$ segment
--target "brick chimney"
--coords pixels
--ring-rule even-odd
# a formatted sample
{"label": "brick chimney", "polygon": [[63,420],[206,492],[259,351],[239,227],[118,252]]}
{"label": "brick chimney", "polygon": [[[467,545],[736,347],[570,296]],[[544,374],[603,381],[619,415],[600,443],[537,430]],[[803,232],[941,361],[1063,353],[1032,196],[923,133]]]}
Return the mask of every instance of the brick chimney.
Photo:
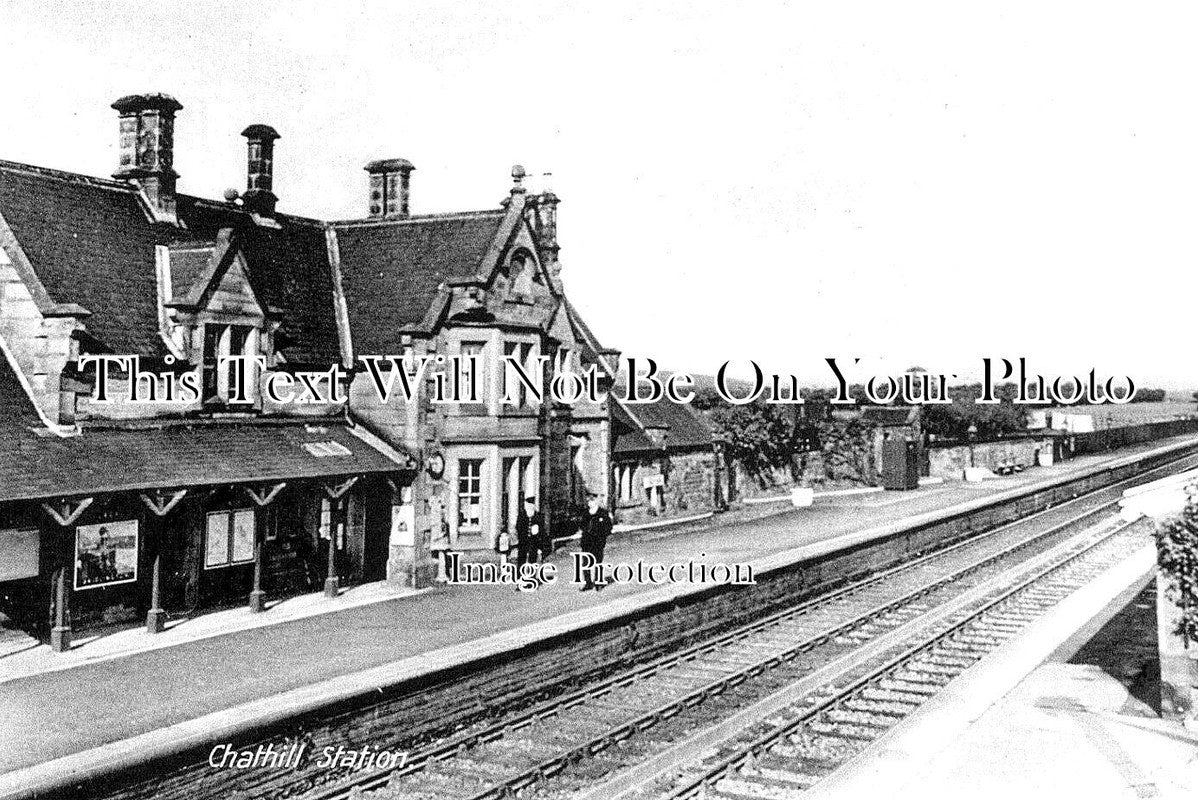
{"label": "brick chimney", "polygon": [[276,130],[265,124],[253,124],[244,129],[241,135],[247,138],[247,191],[242,195],[245,208],[252,212],[269,216],[273,214],[278,198],[273,192],[273,160],[274,142],[280,137]]}
{"label": "brick chimney", "polygon": [[176,202],[176,183],[178,176],[173,167],[173,134],[175,113],[182,109],[182,105],[170,95],[158,93],[124,96],[111,105],[119,113],[120,151],[119,169],[113,174],[117,179],[135,180],[140,184],[157,218],[163,222],[177,223]]}
{"label": "brick chimney", "polygon": [[373,160],[365,168],[369,175],[369,218],[405,218],[409,216],[410,176],[415,167],[405,159]]}

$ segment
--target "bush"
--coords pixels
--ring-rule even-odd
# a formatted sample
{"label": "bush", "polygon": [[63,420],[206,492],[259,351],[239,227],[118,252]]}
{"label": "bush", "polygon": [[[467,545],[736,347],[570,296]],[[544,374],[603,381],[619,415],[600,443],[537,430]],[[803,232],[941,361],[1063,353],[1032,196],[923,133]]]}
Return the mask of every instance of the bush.
{"label": "bush", "polygon": [[1156,535],[1159,568],[1166,581],[1166,595],[1183,611],[1174,632],[1188,643],[1198,643],[1198,487],[1192,486],[1187,489],[1187,501],[1183,512],[1177,517],[1158,524]]}
{"label": "bush", "polygon": [[797,406],[771,404],[759,399],[747,405],[729,405],[712,392],[700,391],[693,405],[704,413],[716,440],[722,445],[725,453],[759,479],[774,469],[783,468],[793,471],[793,456],[818,446],[818,438],[813,427]]}
{"label": "bush", "polygon": [[923,429],[926,433],[950,440],[967,440],[970,426],[976,426],[976,441],[989,441],[1024,430],[1026,426],[1027,416],[1023,407],[1014,405],[1012,401],[1016,394],[1016,386],[1010,383],[998,385],[994,396],[1001,401],[995,404],[976,404],[976,399],[982,396],[982,384],[972,384],[949,387],[948,392],[953,402],[945,405],[930,404],[923,407]]}

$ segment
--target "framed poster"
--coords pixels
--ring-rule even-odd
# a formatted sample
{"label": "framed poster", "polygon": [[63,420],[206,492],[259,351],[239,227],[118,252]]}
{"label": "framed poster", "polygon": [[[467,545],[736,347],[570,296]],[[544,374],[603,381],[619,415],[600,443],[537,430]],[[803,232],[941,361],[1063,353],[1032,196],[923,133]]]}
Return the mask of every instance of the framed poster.
{"label": "framed poster", "polygon": [[14,580],[39,576],[40,532],[36,529],[1,529],[0,534],[0,581]]}
{"label": "framed poster", "polygon": [[414,546],[414,505],[392,505],[392,526],[390,538],[390,544],[394,546]]}
{"label": "framed poster", "polygon": [[652,474],[644,476],[643,481],[644,488],[648,489],[664,487],[664,475],[660,474]]}
{"label": "framed poster", "polygon": [[221,567],[229,563],[228,515],[224,512],[208,513],[206,524],[205,549],[205,557],[204,564],[205,568]]}
{"label": "framed poster", "polygon": [[255,515],[252,508],[234,511],[232,522],[232,553],[231,562],[236,563],[250,561],[254,559],[254,519]]}
{"label": "framed poster", "polygon": [[252,561],[254,557],[255,523],[255,514],[253,509],[236,509],[225,511],[209,512],[207,516],[205,536],[205,551],[204,569],[218,568]]}
{"label": "framed poster", "polygon": [[75,579],[73,587],[77,590],[135,582],[137,578],[138,552],[138,522],[134,520],[120,520],[76,527]]}

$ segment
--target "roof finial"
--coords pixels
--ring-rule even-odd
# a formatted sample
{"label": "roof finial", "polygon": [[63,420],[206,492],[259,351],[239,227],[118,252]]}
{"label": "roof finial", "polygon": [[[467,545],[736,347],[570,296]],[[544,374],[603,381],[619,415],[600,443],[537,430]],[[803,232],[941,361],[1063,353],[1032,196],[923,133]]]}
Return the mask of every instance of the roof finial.
{"label": "roof finial", "polygon": [[526,191],[523,185],[523,180],[527,175],[526,171],[522,165],[517,164],[512,167],[511,174],[514,184],[512,191],[513,194],[521,194]]}

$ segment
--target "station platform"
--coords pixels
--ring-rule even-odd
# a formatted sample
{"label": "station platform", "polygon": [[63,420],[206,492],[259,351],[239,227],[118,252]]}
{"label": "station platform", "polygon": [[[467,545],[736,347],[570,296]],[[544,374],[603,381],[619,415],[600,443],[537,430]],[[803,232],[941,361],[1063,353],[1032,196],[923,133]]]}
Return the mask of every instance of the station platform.
{"label": "station platform", "polygon": [[928,763],[912,784],[896,787],[888,796],[899,800],[938,798],[1058,798],[1083,797],[1089,800],[1132,800],[1136,798],[1187,800],[1198,796],[1198,735],[1177,723],[1164,721],[1128,691],[1121,681],[1094,665],[1050,662],[1038,668],[964,732],[958,740]]}
{"label": "station platform", "polygon": [[971,797],[980,799],[1085,797],[1089,800],[1187,799],[1198,797],[1198,732],[1161,716],[1156,614],[1155,545],[1148,541],[1140,551],[1083,587],[977,665],[805,795],[812,800],[843,800],[874,795],[884,785],[886,797],[901,800]]}
{"label": "station platform", "polygon": [[[142,748],[147,735],[224,715],[229,719],[238,708],[291,704],[297,692],[328,684],[347,685],[373,670],[410,664],[411,675],[462,662],[485,641],[488,647],[518,647],[582,619],[599,620],[629,609],[641,593],[662,588],[620,583],[601,593],[578,591],[578,586],[563,580],[531,593],[504,586],[451,586],[339,607],[340,599],[328,601],[328,613],[314,612],[268,624],[274,609],[258,616],[254,627],[217,635],[210,624],[195,623],[196,638],[187,639],[191,621],[171,629],[176,641],[166,647],[145,632],[128,630],[120,648],[90,642],[58,659],[42,645],[0,658],[0,787],[16,771],[104,746]],[[945,512],[1001,493],[1059,479],[1144,452],[1194,440],[1181,438],[1066,462],[976,484],[949,482],[909,491],[821,497],[813,507],[739,520],[734,512],[680,526],[619,534],[609,542],[607,561],[675,561],[701,557],[712,562],[756,561],[812,544],[855,536],[924,515]],[[565,574],[571,548],[552,557]]]}

